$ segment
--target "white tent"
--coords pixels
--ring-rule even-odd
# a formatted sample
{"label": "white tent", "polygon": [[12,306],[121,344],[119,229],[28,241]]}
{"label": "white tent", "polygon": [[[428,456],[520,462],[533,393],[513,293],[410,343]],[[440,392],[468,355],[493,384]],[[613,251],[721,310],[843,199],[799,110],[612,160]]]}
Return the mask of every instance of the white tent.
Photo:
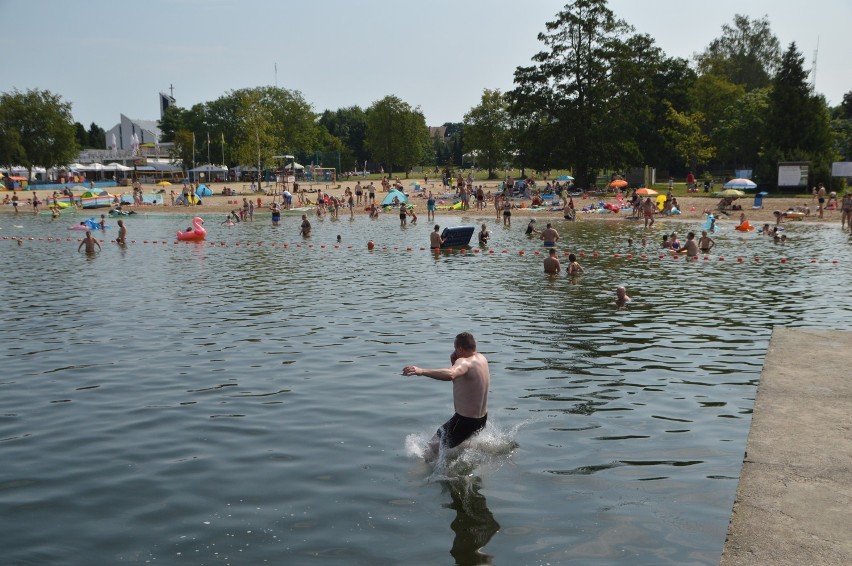
{"label": "white tent", "polygon": [[[30,172],[26,167],[18,166],[12,166],[10,175],[15,176],[22,176],[26,175]],[[42,174],[46,173],[46,169],[43,167],[35,166],[31,169],[33,174]]]}
{"label": "white tent", "polygon": [[189,170],[189,172],[194,173],[225,173],[229,170],[225,165],[204,164]]}
{"label": "white tent", "polygon": [[119,163],[111,163],[104,166],[104,171],[111,171],[122,172],[131,171],[132,169],[131,167],[125,166]]}
{"label": "white tent", "polygon": [[225,165],[204,164],[189,170],[188,172],[190,179],[194,181],[202,177],[209,181],[212,180],[221,175],[223,178],[227,178],[228,169]]}

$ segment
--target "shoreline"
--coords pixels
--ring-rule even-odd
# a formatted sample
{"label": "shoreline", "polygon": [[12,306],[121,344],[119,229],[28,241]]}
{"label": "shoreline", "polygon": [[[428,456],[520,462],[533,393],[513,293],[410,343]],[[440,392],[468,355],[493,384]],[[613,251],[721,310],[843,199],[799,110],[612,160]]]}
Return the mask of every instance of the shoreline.
{"label": "shoreline", "polygon": [[[747,221],[758,229],[765,223],[775,225],[774,211],[808,206],[811,214],[801,219],[785,219],[782,224],[815,223],[825,224],[840,223],[841,213],[839,209],[824,211],[824,218],[819,219],[815,200],[798,197],[764,197],[762,208],[753,208],[754,197],[748,195],[736,201],[743,209],[720,214],[716,209],[719,200],[716,196],[675,196],[681,206],[681,215],[655,214],[655,220],[704,221],[708,209],[722,222],[739,224],[740,214],[744,213]],[[203,198],[203,205],[123,205],[125,210],[148,214],[169,214],[190,216],[225,215],[242,207],[243,198],[250,200],[254,206],[254,214],[261,217],[270,216],[273,199],[280,203],[281,198],[262,191],[250,192],[238,190],[234,196],[221,196],[221,189],[230,185],[222,183],[210,187],[219,194]],[[440,184],[431,182],[426,190],[409,192],[409,202],[415,205],[419,218],[426,220],[426,198],[430,189],[438,199],[446,201],[444,206],[438,205],[436,213],[441,216],[468,216],[475,215],[490,216],[497,222],[497,214],[492,201],[486,202],[483,209],[477,210],[472,206],[467,210],[455,210],[448,207],[452,202],[451,191],[439,193]],[[582,212],[583,208],[593,204],[617,204],[616,195],[610,194],[574,197],[577,221],[616,221],[630,218],[633,211],[609,212]],[[513,217],[529,218],[534,217],[541,222],[564,220],[560,206],[530,208],[528,199],[512,199],[517,207],[512,209]],[[356,181],[345,181],[332,188],[311,184],[329,195],[342,198],[347,187],[354,190]],[[33,216],[32,207],[24,198],[31,191],[17,191],[20,199],[18,216]],[[104,215],[111,207],[76,209],[75,215]],[[361,205],[354,208],[354,215],[367,215],[365,194]],[[350,215],[348,207],[341,206],[338,213],[342,217]],[[0,207],[3,214],[14,214],[13,206]],[[35,189],[42,199],[50,195],[47,189]],[[386,194],[377,186],[376,198],[379,203]],[[308,205],[304,213],[315,216],[315,205]],[[496,181],[493,186],[483,183],[485,190],[497,190]],[[282,210],[282,217],[296,214]],[[315,190],[306,194],[314,201]],[[165,202],[169,202],[168,192],[163,195]],[[171,185],[177,193],[180,185]],[[40,212],[47,210],[47,206],[40,206]],[[61,216],[69,214],[63,210]],[[114,187],[124,189],[129,187]]]}

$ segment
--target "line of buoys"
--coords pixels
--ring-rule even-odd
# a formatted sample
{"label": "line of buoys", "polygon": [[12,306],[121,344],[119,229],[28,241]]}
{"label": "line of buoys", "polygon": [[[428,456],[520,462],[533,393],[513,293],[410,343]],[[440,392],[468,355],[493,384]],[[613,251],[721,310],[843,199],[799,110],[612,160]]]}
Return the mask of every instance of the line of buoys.
{"label": "line of buoys", "polygon": [[[11,236],[3,235],[0,239],[19,242],[25,241],[66,242],[82,243],[83,238],[57,237]],[[581,252],[572,252],[582,258],[596,258],[611,257],[617,259],[640,259],[647,260],[650,256],[644,253],[636,256],[632,253],[612,252],[612,256],[596,252]],[[344,248],[340,245],[291,243],[284,242],[280,243],[273,242],[269,246],[287,249],[292,247],[322,250],[329,249],[339,250]],[[484,251],[477,248],[428,248],[420,246],[419,251],[442,252],[448,254],[474,254],[485,255]],[[229,244],[224,241],[217,242],[209,241],[206,245],[225,247],[231,246],[240,247],[263,247],[265,242],[236,242]],[[676,253],[659,253],[656,258],[661,259],[668,257],[674,260],[685,259],[710,261],[714,258],[708,255],[687,257]],[[381,251],[399,251],[412,252],[415,248],[409,246],[405,247],[397,246],[382,246]],[[142,240],[141,244],[169,244],[168,240]],[[777,260],[782,263],[796,262],[798,258],[782,257]],[[193,245],[198,243],[173,240],[173,244]],[[809,258],[802,260],[812,264],[821,263],[817,258]],[[748,258],[741,256],[737,256],[733,259],[738,263],[744,263]],[[766,259],[756,255],[752,259],[756,264],[762,262]],[[367,250],[375,250],[375,244],[371,239],[367,245]],[[823,263],[840,264],[839,259],[821,261]],[[531,256],[540,256],[544,253],[540,250],[533,250]],[[518,251],[518,256],[529,256],[528,252],[522,249]],[[722,262],[726,261],[726,256],[715,256],[716,260]],[[489,249],[486,254],[493,255],[499,252],[494,249]],[[344,249],[351,250],[356,249],[353,245],[347,245]],[[499,253],[508,254],[510,250],[502,249]],[[128,244],[138,244],[138,240],[130,240]],[[565,249],[564,256],[570,255],[571,251]],[[98,239],[98,243],[105,243],[105,239]],[[109,241],[115,244],[115,239]]]}

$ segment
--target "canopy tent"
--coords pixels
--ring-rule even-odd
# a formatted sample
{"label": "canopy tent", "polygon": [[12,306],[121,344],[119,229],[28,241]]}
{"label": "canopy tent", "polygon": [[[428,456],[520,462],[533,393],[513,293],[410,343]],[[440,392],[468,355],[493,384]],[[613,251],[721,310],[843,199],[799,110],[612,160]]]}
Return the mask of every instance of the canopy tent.
{"label": "canopy tent", "polygon": [[405,194],[400,191],[396,189],[392,189],[385,197],[382,201],[381,206],[392,206],[394,203],[394,199],[398,199],[398,201],[403,203],[407,202],[408,198]]}
{"label": "canopy tent", "polygon": [[131,171],[132,168],[119,163],[111,163],[103,166],[103,170],[108,171],[124,172]]}
{"label": "canopy tent", "polygon": [[184,178],[184,174],[182,169],[172,164],[148,161],[147,165],[135,167],[135,174],[145,182],[156,182],[165,179],[172,181],[178,181]]}
{"label": "canopy tent", "polygon": [[204,164],[189,170],[190,173],[227,173],[228,169],[225,165]]}
{"label": "canopy tent", "polygon": [[100,172],[105,170],[105,166],[100,163],[90,163],[92,164],[83,165],[77,168],[78,171],[83,172]]}
{"label": "canopy tent", "polygon": [[[26,167],[20,166],[13,166],[9,169],[3,168],[3,170],[11,176],[29,176],[29,171]],[[46,170],[44,167],[34,166],[33,165],[32,172],[33,175],[42,174],[46,174]]]}

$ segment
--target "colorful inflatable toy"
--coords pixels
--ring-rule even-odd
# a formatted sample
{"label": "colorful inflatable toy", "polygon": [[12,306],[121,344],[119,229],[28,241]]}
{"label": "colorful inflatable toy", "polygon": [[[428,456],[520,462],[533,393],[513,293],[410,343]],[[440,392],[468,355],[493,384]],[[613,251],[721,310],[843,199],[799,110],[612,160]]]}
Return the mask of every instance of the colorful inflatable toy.
{"label": "colorful inflatable toy", "polygon": [[193,227],[186,231],[177,231],[177,239],[181,241],[203,241],[206,237],[206,231],[203,227],[203,220],[199,217],[194,217],[192,223]]}

